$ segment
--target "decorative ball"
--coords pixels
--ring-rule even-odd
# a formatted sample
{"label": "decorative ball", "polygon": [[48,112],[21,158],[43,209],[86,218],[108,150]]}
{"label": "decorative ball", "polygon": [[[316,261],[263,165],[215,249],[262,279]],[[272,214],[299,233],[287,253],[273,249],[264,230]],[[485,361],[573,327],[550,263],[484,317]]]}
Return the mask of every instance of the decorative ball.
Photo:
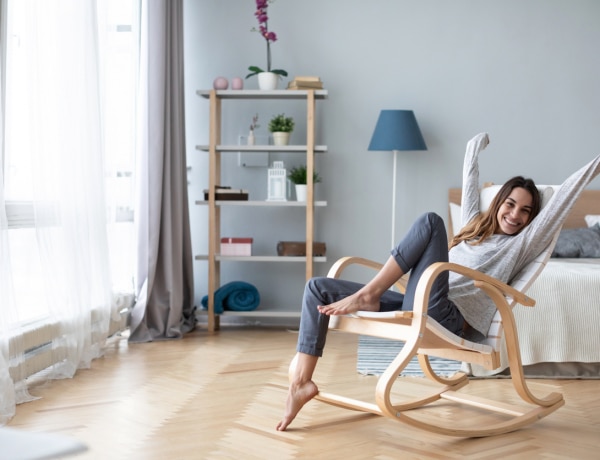
{"label": "decorative ball", "polygon": [[218,77],[214,80],[213,85],[214,89],[220,90],[224,90],[228,88],[228,80],[224,77]]}
{"label": "decorative ball", "polygon": [[234,77],[232,80],[231,85],[233,90],[239,90],[243,89],[243,82],[242,78],[238,77]]}

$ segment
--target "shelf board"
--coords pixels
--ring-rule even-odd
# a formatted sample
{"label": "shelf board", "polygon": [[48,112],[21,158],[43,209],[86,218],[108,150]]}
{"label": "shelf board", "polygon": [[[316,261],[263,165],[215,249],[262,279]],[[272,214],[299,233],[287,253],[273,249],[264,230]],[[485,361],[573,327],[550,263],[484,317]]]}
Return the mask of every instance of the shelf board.
{"label": "shelf board", "polygon": [[[306,202],[292,201],[255,201],[243,200],[245,201],[237,200],[215,200],[215,206],[243,206],[284,207],[306,207]],[[327,206],[327,201],[316,201],[312,204],[316,207],[323,207]],[[208,200],[196,200],[195,205],[208,205]]]}
{"label": "shelf board", "polygon": [[[278,310],[274,307],[265,307],[259,306],[256,310],[250,311],[231,311],[227,310],[222,313],[215,316],[236,317],[268,317],[273,318],[277,317],[286,318],[300,318],[301,311],[292,311]],[[200,309],[196,311],[196,316],[207,316],[208,314],[207,310]]]}
{"label": "shelf board", "polygon": [[[217,261],[255,262],[296,262],[306,263],[306,257],[304,256],[230,256],[224,256],[218,255],[215,257]],[[313,257],[313,262],[326,262],[328,258],[319,256],[320,257]],[[208,260],[208,255],[196,255],[194,260]]]}
{"label": "shelf board", "polygon": [[[266,145],[255,145],[251,146],[247,145],[217,145],[216,150],[220,152],[245,152],[249,153],[280,152],[299,152],[304,153],[308,150],[306,145],[288,145],[284,146]],[[314,145],[314,153],[323,153],[327,152],[327,145]],[[209,145],[197,145],[196,150],[208,152],[209,150]]]}
{"label": "shelf board", "polygon": [[[281,90],[216,90],[216,95],[222,99],[306,99],[309,91],[307,90],[290,90],[285,89]],[[314,90],[315,99],[326,99],[328,96],[328,90]],[[198,90],[197,93],[200,97],[209,98],[212,90]]]}

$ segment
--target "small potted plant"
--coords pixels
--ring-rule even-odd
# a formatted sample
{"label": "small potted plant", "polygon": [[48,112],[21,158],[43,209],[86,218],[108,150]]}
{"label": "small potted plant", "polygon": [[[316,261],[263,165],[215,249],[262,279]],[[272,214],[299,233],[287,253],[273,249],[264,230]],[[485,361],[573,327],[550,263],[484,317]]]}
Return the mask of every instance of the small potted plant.
{"label": "small potted plant", "polygon": [[[296,193],[296,197],[297,201],[306,201],[307,168],[303,165],[294,167],[290,170],[288,174],[288,178],[295,186]],[[313,171],[313,183],[315,184],[321,182],[321,178],[316,171]]]}
{"label": "small potted plant", "polygon": [[287,145],[289,142],[290,133],[294,130],[294,121],[292,117],[286,117],[283,113],[274,116],[270,121],[268,127],[269,131],[273,134],[273,139],[274,145]]}

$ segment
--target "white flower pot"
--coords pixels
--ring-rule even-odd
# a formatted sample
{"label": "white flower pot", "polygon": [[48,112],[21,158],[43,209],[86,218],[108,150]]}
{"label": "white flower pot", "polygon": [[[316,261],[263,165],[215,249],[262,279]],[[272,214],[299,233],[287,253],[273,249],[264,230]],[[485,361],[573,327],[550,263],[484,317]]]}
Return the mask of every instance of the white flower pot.
{"label": "white flower pot", "polygon": [[260,90],[273,90],[277,89],[278,81],[279,76],[277,74],[270,72],[262,72],[258,74],[258,84]]}
{"label": "white flower pot", "polygon": [[296,198],[296,200],[300,202],[304,202],[306,201],[307,193],[307,185],[305,184],[295,184]]}
{"label": "white flower pot", "polygon": [[272,132],[273,140],[274,145],[279,146],[284,146],[289,144],[290,133],[288,132]]}

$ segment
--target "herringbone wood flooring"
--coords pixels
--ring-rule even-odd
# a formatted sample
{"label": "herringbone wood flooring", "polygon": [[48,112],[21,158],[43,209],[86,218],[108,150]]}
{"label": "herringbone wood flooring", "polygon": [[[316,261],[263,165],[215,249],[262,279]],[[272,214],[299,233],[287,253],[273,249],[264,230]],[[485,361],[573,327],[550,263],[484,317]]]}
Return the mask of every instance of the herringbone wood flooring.
{"label": "herringbone wood flooring", "polygon": [[[131,345],[123,338],[112,343],[104,358],[94,361],[90,370],[82,370],[71,380],[54,381],[32,392],[43,398],[20,406],[9,427],[66,434],[85,442],[91,450],[76,459],[313,459],[405,459],[600,459],[600,403],[597,396],[599,381],[538,380],[533,387],[552,385],[565,394],[566,406],[536,424],[515,433],[485,439],[460,439],[426,433],[384,418],[347,411],[316,402],[309,402],[286,433],[276,432],[274,428],[282,413],[287,387],[287,366],[295,350],[296,334],[287,330],[225,327],[213,335],[201,329],[187,335],[183,340]],[[358,375],[355,370],[357,336],[332,332],[329,337],[326,356],[320,361],[315,379],[323,391],[344,392],[351,396],[370,398],[377,379]],[[470,384],[474,393],[508,393],[511,389],[509,380],[476,380]],[[442,404],[431,417],[450,417],[458,413]],[[423,379],[401,379],[416,391],[423,387]],[[461,416],[475,420],[482,415],[472,410]]]}

